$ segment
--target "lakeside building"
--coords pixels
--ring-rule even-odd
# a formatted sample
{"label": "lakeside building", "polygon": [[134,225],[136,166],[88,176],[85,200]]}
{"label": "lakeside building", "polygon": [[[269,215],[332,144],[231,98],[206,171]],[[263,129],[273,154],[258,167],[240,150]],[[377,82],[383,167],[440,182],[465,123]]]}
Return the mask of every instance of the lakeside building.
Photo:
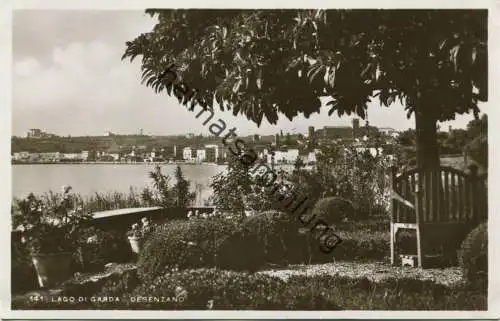
{"label": "lakeside building", "polygon": [[267,161],[268,163],[272,163],[273,159],[273,155],[274,157],[274,162],[278,164],[287,164],[294,163],[299,156],[299,150],[297,149],[289,149],[285,151],[281,150],[274,151],[274,155],[267,153]]}
{"label": "lakeside building", "polygon": [[45,162],[58,162],[60,161],[62,157],[60,152],[46,152],[44,153],[32,153],[32,154],[38,161]]}
{"label": "lakeside building", "polygon": [[378,130],[379,132],[384,134],[388,136],[394,136],[392,135],[398,132],[394,129],[389,127],[381,127],[383,128],[378,128]]}
{"label": "lakeside building", "polygon": [[112,157],[114,161],[118,161],[120,160],[120,156],[119,153],[108,153],[110,154],[106,154],[111,157]]}
{"label": "lakeside building", "polygon": [[61,159],[70,160],[74,160],[81,159],[81,153],[61,153]]}
{"label": "lakeside building", "polygon": [[22,151],[24,152],[17,152],[13,153],[12,158],[12,159],[17,161],[28,160],[30,157],[30,153],[28,152]]}
{"label": "lakeside building", "polygon": [[[12,153],[12,160],[18,162],[33,162],[48,163],[92,161],[138,163],[139,162],[162,162],[166,160],[163,156],[165,150],[158,151],[155,149],[149,152],[143,152],[133,148],[132,150],[110,151],[92,151],[92,159],[89,159],[91,153],[87,151],[76,153],[46,152],[45,153],[25,152],[18,152]],[[282,164],[293,164],[299,156],[305,164],[314,163],[316,160],[316,151],[309,151],[306,149],[293,148],[289,149],[283,146],[280,150],[272,152],[269,148],[263,146],[259,146],[256,152],[259,158],[269,163],[273,162],[272,155],[274,153],[274,162]],[[198,162],[208,162],[213,163],[225,161],[229,154],[223,147],[216,144],[208,144],[201,148],[188,146],[182,149],[182,160],[189,163]]]}
{"label": "lakeside building", "polygon": [[316,163],[317,161],[316,155],[320,152],[318,151],[320,150],[316,149],[315,150],[308,153],[308,163]]}
{"label": "lakeside building", "polygon": [[356,152],[359,153],[363,153],[367,151],[369,151],[372,156],[375,157],[382,154],[383,150],[383,148],[379,147],[380,148],[370,147],[356,147]]}
{"label": "lakeside building", "polygon": [[325,139],[329,140],[336,139],[347,138],[352,137],[353,133],[353,129],[351,127],[347,126],[326,126],[322,129],[318,129],[315,133],[316,136],[321,139]]}
{"label": "lakeside building", "polygon": [[315,127],[313,126],[309,126],[308,129],[308,138],[310,139],[314,139],[315,135]]}
{"label": "lakeside building", "polygon": [[220,146],[219,146],[216,144],[208,144],[204,146],[205,148],[205,154],[206,154],[205,158],[207,162],[216,162],[219,160],[220,156]]}
{"label": "lakeside building", "polygon": [[[338,140],[349,140],[360,137],[367,136],[375,135],[380,132],[378,128],[373,126],[370,126],[367,120],[364,126],[360,126],[360,122],[359,118],[354,118],[352,121],[352,126],[325,126],[321,129],[314,131],[314,127],[309,127],[309,140],[312,137],[324,143],[326,142]],[[386,128],[386,131],[390,132],[395,131],[391,128]]]}
{"label": "lakeside building", "polygon": [[[74,147],[62,153],[35,153],[23,152],[18,150],[12,154],[12,160],[20,162],[55,162],[64,161],[68,162],[89,161],[155,162],[174,161],[219,163],[227,159],[229,154],[225,147],[218,142],[198,143],[188,143],[174,144],[172,140],[155,144],[132,146],[129,141],[123,139],[119,140],[113,138],[102,143],[96,149],[77,152]],[[259,158],[265,161],[286,164],[293,164],[299,157],[305,164],[316,163],[317,146],[325,146],[339,144],[346,144],[358,147],[373,147],[368,141],[375,139],[379,141],[384,140],[388,144],[393,143],[394,139],[390,136],[379,137],[375,136],[360,135],[372,129],[367,122],[363,130],[358,126],[359,120],[355,119],[353,123],[353,128],[347,127],[326,127],[313,133],[313,125],[309,129],[309,134],[316,137],[317,143],[312,143],[302,135],[285,135],[277,134],[273,136],[259,136],[257,143],[251,144],[252,148],[257,154]],[[317,138],[316,132],[324,136],[330,136],[340,134],[346,137],[342,139]],[[382,128],[378,133],[393,133],[393,128]],[[257,136],[247,136],[248,143],[253,141]],[[270,140],[267,144],[263,139],[272,140],[274,137],[274,144]],[[349,136],[346,128],[351,131]],[[75,144],[82,145],[78,140]],[[268,154],[274,152],[274,157]],[[353,135],[359,136],[354,139]]]}
{"label": "lakeside building", "polygon": [[193,154],[194,150],[190,147],[184,147],[183,150],[183,159],[184,161],[188,161],[190,162],[194,160]]}
{"label": "lakeside building", "polygon": [[199,162],[204,162],[206,159],[206,150],[204,149],[197,149],[196,152],[196,161]]}
{"label": "lakeside building", "polygon": [[30,129],[27,133],[26,137],[29,138],[34,139],[49,138],[54,137],[57,135],[45,132],[40,129],[36,128],[32,129]]}
{"label": "lakeside building", "polygon": [[308,164],[308,157],[309,151],[308,153],[307,149],[299,149],[299,157],[300,161],[304,164]]}

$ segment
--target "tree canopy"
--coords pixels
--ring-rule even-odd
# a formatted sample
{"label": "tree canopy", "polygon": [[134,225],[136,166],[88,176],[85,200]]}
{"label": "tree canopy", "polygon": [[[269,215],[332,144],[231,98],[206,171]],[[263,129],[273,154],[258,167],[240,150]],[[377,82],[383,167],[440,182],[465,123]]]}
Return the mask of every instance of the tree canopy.
{"label": "tree canopy", "polygon": [[[406,107],[408,117],[416,113],[418,144],[428,152],[435,148],[435,122],[454,119],[455,115],[471,112],[479,114],[477,102],[487,100],[487,10],[181,10],[147,9],[147,13],[159,19],[151,32],[141,34],[134,40],[127,42],[123,59],[142,56],[142,81],[157,92],[165,91],[170,95],[175,95],[184,105],[198,103],[211,108],[219,106],[222,110],[231,110],[234,115],[242,114],[259,125],[265,117],[270,124],[276,124],[280,113],[291,120],[301,112],[306,118],[321,109],[320,97],[328,97],[329,114],[336,112],[338,116],[356,114],[365,119],[368,104],[373,97],[386,107],[398,100]],[[176,72],[176,84],[184,83],[190,90],[183,90],[161,76],[169,66]],[[438,162],[437,153],[433,159]]]}
{"label": "tree canopy", "polygon": [[142,57],[143,81],[158,92],[165,90],[172,95],[174,86],[163,83],[158,76],[172,63],[179,79],[198,92],[191,98],[201,100],[211,107],[217,102],[222,109],[230,109],[235,114],[241,113],[260,125],[264,115],[270,123],[275,124],[279,113],[284,113],[290,120],[300,112],[306,116],[319,111],[321,95],[329,97],[330,113],[337,112],[339,116],[355,112],[364,119],[371,96],[376,95],[381,104],[388,106],[397,99],[404,103],[410,115],[417,108],[420,97],[432,95],[433,108],[439,121],[453,119],[456,113],[479,112],[476,102],[487,98],[487,23],[485,10],[178,10],[148,9],[148,13],[160,20],[151,32],[142,34],[128,43],[124,58]]}

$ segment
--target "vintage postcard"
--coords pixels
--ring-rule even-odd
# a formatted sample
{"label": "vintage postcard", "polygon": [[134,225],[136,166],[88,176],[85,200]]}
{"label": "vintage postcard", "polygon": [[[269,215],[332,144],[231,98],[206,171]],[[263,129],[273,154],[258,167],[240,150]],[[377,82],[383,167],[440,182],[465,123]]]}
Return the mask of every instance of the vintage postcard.
{"label": "vintage postcard", "polygon": [[5,318],[84,318],[121,317],[219,318],[264,317],[499,317],[498,260],[490,245],[495,244],[498,219],[490,216],[495,204],[491,159],[489,119],[495,120],[494,56],[498,51],[494,32],[499,28],[499,5],[494,2],[462,3],[409,2],[396,6],[388,2],[328,4],[311,2],[303,9],[286,2],[272,8],[265,2],[218,4],[184,2],[171,9],[157,2],[107,3],[54,2],[15,4],[5,14],[6,71],[7,83],[4,140],[5,159],[4,208],[6,257],[5,288],[1,297]]}

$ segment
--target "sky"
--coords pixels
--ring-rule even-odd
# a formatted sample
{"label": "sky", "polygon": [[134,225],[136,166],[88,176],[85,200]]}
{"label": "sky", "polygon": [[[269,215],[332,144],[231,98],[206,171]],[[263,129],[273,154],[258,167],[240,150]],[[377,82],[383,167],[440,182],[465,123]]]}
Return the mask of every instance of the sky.
{"label": "sky", "polygon": [[[23,10],[13,12],[13,86],[12,135],[25,136],[29,128],[39,128],[47,132],[63,136],[102,135],[109,131],[118,134],[137,134],[141,128],[147,135],[170,135],[191,133],[208,135],[207,127],[202,125],[202,119],[197,119],[174,99],[164,94],[155,94],[152,89],[141,84],[139,59],[131,63],[127,60],[122,61],[121,57],[125,49],[125,42],[133,39],[141,33],[150,31],[157,21],[141,11],[108,11]],[[264,120],[260,128],[243,117],[234,117],[230,113],[218,111],[216,115],[228,124],[228,128],[237,127],[237,135],[262,134],[273,134],[281,131],[295,133],[306,133],[309,126],[321,127],[350,125],[352,117],[328,116],[326,107],[319,113],[314,114],[308,119],[301,116],[291,121],[281,116],[277,126],[271,125]],[[379,127],[389,127],[399,130],[414,128],[414,118],[408,119],[402,106],[395,103],[389,108],[380,106],[377,101],[368,107],[368,120],[370,124]],[[441,128],[447,130],[450,124],[454,128],[464,128],[473,115],[460,116],[454,121],[441,124]],[[488,112],[487,104],[481,104],[481,111]]]}

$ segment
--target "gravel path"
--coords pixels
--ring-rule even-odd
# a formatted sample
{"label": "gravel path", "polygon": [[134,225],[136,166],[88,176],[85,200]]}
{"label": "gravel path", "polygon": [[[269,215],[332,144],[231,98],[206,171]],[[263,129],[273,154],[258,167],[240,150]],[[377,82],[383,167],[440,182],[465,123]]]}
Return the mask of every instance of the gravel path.
{"label": "gravel path", "polygon": [[462,273],[459,267],[453,267],[442,269],[427,269],[404,267],[394,267],[386,263],[380,262],[358,263],[360,262],[336,262],[332,263],[309,265],[291,265],[285,268],[270,269],[258,272],[265,274],[278,277],[286,281],[290,276],[299,275],[311,276],[320,275],[335,275],[354,278],[362,278],[366,277],[375,282],[387,279],[394,278],[400,279],[407,278],[422,280],[431,280],[437,283],[449,286],[455,285],[463,282]]}

